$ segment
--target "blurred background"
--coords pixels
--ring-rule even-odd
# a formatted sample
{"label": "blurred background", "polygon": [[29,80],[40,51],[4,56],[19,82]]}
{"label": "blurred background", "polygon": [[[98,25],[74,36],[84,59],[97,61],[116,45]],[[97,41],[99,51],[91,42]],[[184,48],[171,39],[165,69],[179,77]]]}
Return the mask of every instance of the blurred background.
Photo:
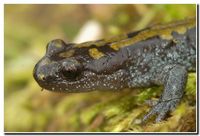
{"label": "blurred background", "polygon": [[95,92],[71,94],[59,93],[55,93],[45,90],[41,92],[41,89],[34,80],[32,74],[34,66],[40,58],[44,55],[47,43],[52,40],[59,38],[71,42],[80,42],[108,37],[132,31],[141,29],[145,27],[160,23],[183,19],[196,16],[196,5],[58,5],[60,4],[52,5],[11,5],[6,4],[4,7],[4,36],[5,40],[4,51],[4,84],[5,88],[4,95],[4,124],[6,132],[42,131],[61,131],[65,132],[72,131],[132,131],[136,132],[161,131],[195,131],[196,118],[195,113],[196,93],[196,73],[190,73],[184,99],[175,111],[169,116],[168,120],[158,124],[154,124],[153,120],[144,125],[140,124],[142,116],[148,111],[150,107],[144,105],[144,101],[151,98],[158,98],[162,89],[161,87],[155,87],[143,89],[126,89],[120,92],[103,92],[95,91]]}

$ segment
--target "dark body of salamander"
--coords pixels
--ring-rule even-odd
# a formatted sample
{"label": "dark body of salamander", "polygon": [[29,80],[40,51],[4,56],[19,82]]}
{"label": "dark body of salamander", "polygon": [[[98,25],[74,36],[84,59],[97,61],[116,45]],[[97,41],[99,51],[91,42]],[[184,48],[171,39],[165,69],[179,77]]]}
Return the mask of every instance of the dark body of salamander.
{"label": "dark body of salamander", "polygon": [[96,90],[119,90],[125,88],[146,87],[154,85],[163,85],[164,89],[163,93],[156,105],[152,109],[144,118],[144,120],[155,114],[158,114],[156,121],[162,120],[165,116],[167,112],[173,110],[179,102],[183,95],[187,79],[188,71],[195,71],[196,65],[196,23],[195,19],[187,19],[187,20],[171,23],[164,25],[158,25],[125,35],[112,38],[95,41],[92,41],[79,44],[69,43],[65,43],[61,40],[57,39],[52,41],[48,44],[46,54],[36,65],[34,69],[34,77],[40,86],[48,90],[70,92],[84,92]]}

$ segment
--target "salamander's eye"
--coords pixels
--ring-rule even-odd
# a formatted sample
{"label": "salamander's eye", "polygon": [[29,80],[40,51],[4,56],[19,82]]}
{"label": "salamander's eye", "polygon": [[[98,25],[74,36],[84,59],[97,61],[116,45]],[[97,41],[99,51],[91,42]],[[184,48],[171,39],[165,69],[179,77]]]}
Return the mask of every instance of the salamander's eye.
{"label": "salamander's eye", "polygon": [[79,77],[80,73],[80,71],[78,71],[67,69],[63,69],[62,72],[63,76],[67,79],[71,80],[75,80]]}
{"label": "salamander's eye", "polygon": [[80,77],[82,70],[81,72],[82,68],[82,65],[77,61],[73,59],[67,59],[69,60],[65,60],[62,64],[62,73],[65,78],[71,80],[76,80]]}

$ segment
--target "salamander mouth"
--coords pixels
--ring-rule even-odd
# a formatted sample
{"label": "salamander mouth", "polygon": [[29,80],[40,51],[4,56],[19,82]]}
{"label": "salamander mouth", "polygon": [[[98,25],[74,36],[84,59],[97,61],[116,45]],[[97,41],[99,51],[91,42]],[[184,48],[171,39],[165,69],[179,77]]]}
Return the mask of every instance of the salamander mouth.
{"label": "salamander mouth", "polygon": [[60,92],[86,92],[90,90],[91,88],[90,89],[91,84],[95,84],[93,83],[95,80],[95,76],[96,74],[92,72],[88,71],[84,71],[82,74],[82,75],[79,79],[75,80],[69,80],[65,78],[61,77],[55,79],[57,80],[53,80],[49,82],[47,82],[39,83],[42,88],[53,91]]}

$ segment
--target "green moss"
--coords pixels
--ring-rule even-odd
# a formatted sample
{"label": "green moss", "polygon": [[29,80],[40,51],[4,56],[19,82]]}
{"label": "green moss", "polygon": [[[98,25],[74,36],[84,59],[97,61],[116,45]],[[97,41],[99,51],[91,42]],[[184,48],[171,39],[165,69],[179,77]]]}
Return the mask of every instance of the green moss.
{"label": "green moss", "polygon": [[186,95],[191,95],[196,96],[196,73],[191,73],[188,75],[188,79],[186,87]]}

